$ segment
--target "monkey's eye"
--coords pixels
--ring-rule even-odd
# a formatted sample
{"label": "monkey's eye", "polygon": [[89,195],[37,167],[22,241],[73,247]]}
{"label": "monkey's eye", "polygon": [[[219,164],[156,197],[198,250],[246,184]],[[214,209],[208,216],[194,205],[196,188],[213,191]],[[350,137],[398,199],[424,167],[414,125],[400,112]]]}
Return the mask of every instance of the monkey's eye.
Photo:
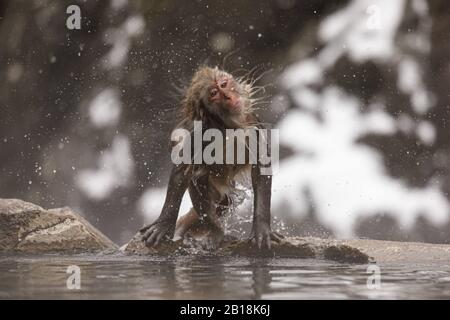
{"label": "monkey's eye", "polygon": [[211,89],[210,93],[210,97],[213,97],[217,95],[218,91],[218,89],[214,88],[212,89]]}
{"label": "monkey's eye", "polygon": [[226,79],[225,81],[223,81],[220,85],[221,88],[226,88],[227,87],[227,83],[228,83]]}

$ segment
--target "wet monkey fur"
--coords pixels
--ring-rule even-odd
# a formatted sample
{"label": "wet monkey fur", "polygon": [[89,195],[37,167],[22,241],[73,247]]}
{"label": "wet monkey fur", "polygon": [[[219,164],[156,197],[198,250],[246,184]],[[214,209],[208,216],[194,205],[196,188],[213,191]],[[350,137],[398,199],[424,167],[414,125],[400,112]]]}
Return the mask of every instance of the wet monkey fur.
{"label": "wet monkey fur", "polygon": [[[165,200],[160,216],[151,224],[144,227],[140,231],[147,246],[154,246],[158,244],[164,239],[176,237],[183,237],[188,231],[201,227],[209,230],[207,240],[211,247],[217,248],[225,235],[219,220],[230,204],[229,196],[235,185],[236,178],[243,173],[250,174],[254,197],[252,234],[250,239],[256,243],[259,248],[270,248],[272,241],[279,241],[282,237],[271,230],[271,193],[272,177],[261,173],[262,166],[258,160],[255,164],[248,161],[242,164],[174,164],[171,173]],[[194,75],[181,103],[181,120],[177,127],[192,131],[194,127],[194,121],[201,121],[203,129],[217,129],[224,133],[226,129],[237,129],[262,128],[253,110],[255,89],[252,82],[239,78],[235,78],[230,74],[217,68],[200,67]],[[186,214],[178,219],[179,208],[184,194],[187,189],[194,207]]]}

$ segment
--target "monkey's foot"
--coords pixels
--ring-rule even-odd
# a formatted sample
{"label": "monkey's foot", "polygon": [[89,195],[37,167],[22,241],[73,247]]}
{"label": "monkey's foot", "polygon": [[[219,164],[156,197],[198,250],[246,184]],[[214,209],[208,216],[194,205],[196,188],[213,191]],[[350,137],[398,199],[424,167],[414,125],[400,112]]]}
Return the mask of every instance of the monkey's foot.
{"label": "monkey's foot", "polygon": [[280,243],[284,237],[284,236],[276,232],[268,230],[260,230],[260,232],[253,232],[248,241],[258,246],[259,250],[266,246],[267,249],[271,249],[271,241],[273,241],[277,243]]}
{"label": "monkey's foot", "polygon": [[215,251],[220,248],[223,242],[226,241],[224,233],[222,229],[218,228],[211,227],[210,225],[204,225],[200,224],[191,228],[187,231],[183,237],[187,242],[193,245],[207,251]]}
{"label": "monkey's foot", "polygon": [[193,234],[189,233],[188,236],[194,239],[197,244],[203,249],[209,251],[214,251],[218,250],[221,246],[224,240],[224,236],[223,232],[220,232],[216,230],[212,231],[210,231],[206,233],[200,234],[202,235],[197,234]]}

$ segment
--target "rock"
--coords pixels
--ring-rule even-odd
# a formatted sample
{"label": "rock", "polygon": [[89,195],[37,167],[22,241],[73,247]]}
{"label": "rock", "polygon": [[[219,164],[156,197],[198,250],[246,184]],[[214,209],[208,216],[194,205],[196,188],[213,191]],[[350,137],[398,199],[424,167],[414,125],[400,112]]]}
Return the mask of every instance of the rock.
{"label": "rock", "polygon": [[250,257],[291,258],[314,258],[332,260],[344,263],[357,263],[362,264],[367,263],[371,260],[369,256],[355,247],[346,244],[342,244],[335,240],[328,240],[316,238],[311,238],[289,237],[284,239],[279,243],[272,242],[272,246],[271,250],[258,250],[254,244],[245,240],[230,240],[224,241],[218,249],[214,251],[210,251],[202,249],[202,244],[193,240],[166,241],[155,247],[150,248],[146,247],[142,240],[142,235],[138,232],[129,243],[122,247],[121,251],[128,254],[166,256],[175,254],[182,255],[190,254],[205,255],[229,256]]}
{"label": "rock", "polygon": [[178,253],[182,253],[183,249],[182,240],[176,241],[168,241],[162,243],[156,247],[148,248],[142,240],[142,235],[139,231],[129,242],[120,248],[121,251],[129,254],[144,255],[158,255],[165,256],[174,254]]}
{"label": "rock", "polygon": [[0,199],[0,252],[46,253],[51,252],[73,253],[94,252],[106,250],[116,250],[117,246],[82,217],[67,207],[55,209],[46,210],[36,205],[19,200],[13,199]]}
{"label": "rock", "polygon": [[427,262],[446,264],[450,263],[450,244],[421,243],[417,242],[406,242],[364,239],[352,239],[350,240],[342,240],[341,243],[356,248],[360,251],[372,257],[378,263],[429,263]]}
{"label": "rock", "polygon": [[[450,245],[412,242],[403,242],[363,239],[340,240],[324,239],[308,237],[286,237],[279,243],[272,242],[272,250],[256,250],[255,245],[245,240],[239,240],[228,237],[216,251],[204,250],[203,243],[189,238],[177,241],[167,241],[154,248],[147,248],[143,242],[141,233],[137,233],[130,242],[119,250],[127,254],[162,256],[183,255],[212,255],[226,257],[238,256],[243,257],[296,258],[310,258],[331,260],[343,263],[354,263],[363,264],[373,261],[380,263],[389,263],[393,262],[410,263],[435,262],[450,263]],[[117,253],[117,246],[82,217],[67,207],[63,208],[46,210],[34,204],[14,199],[0,199],[0,253],[18,252],[35,254],[44,253],[84,253],[88,252]]]}
{"label": "rock", "polygon": [[369,262],[369,256],[356,248],[346,245],[338,244],[340,245],[334,245],[326,246],[323,250],[323,255],[325,259],[332,260],[340,262],[347,262],[358,263],[363,264]]}
{"label": "rock", "polygon": [[245,257],[262,257],[295,258],[312,258],[316,257],[316,253],[311,245],[307,243],[296,243],[292,241],[292,239],[287,238],[280,242],[281,243],[272,242],[271,246],[271,250],[266,249],[258,250],[256,244],[246,241],[234,241],[223,244],[219,252],[227,255]]}

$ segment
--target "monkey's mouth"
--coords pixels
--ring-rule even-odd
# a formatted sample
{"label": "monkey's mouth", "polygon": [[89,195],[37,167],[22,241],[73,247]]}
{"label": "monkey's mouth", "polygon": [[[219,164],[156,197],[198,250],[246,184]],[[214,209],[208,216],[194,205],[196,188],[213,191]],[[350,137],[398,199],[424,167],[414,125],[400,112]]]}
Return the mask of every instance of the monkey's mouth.
{"label": "monkey's mouth", "polygon": [[238,98],[236,99],[235,99],[228,103],[228,106],[231,111],[237,111],[241,109],[241,102],[239,98]]}

